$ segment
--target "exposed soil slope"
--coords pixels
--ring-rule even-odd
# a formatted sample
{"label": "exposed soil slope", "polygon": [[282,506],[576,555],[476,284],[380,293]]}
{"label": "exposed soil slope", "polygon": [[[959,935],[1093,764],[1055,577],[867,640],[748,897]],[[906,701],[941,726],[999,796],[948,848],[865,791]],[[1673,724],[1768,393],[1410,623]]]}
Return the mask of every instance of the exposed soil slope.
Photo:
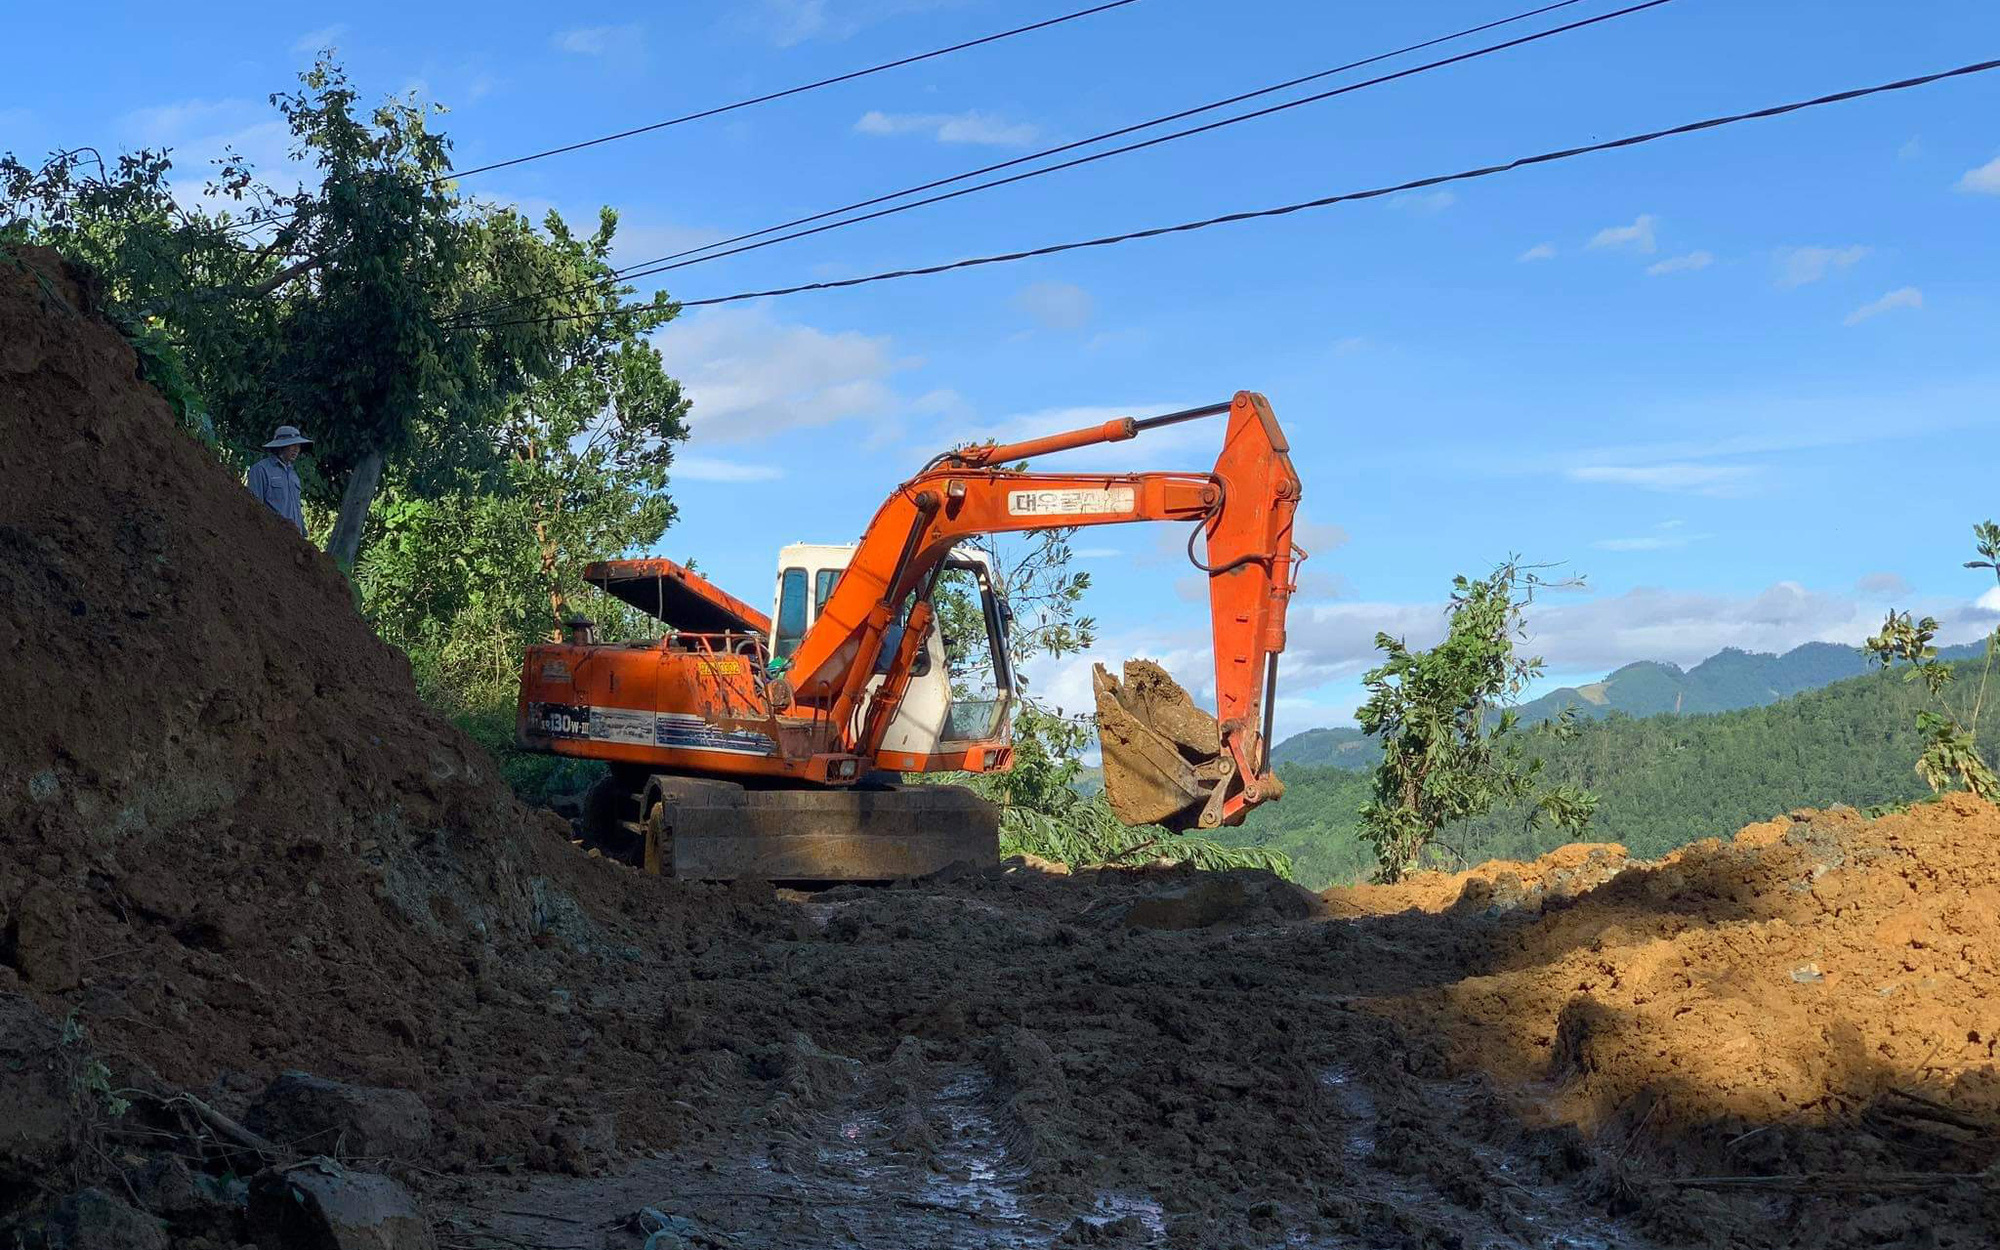
{"label": "exposed soil slope", "polygon": [[[258,503],[175,423],[120,336],[90,312],[88,287],[48,252],[27,251],[24,268],[0,259],[0,683],[10,710],[0,721],[0,906],[7,935],[0,989],[25,988],[57,1016],[76,1008],[96,1044],[173,1084],[232,1095],[287,1067],[423,1092],[451,1111],[443,1159],[521,1152],[575,1101],[578,1067],[652,1075],[625,1045],[639,1034],[588,1010],[625,980],[613,971],[678,948],[689,909],[731,907],[713,892],[636,894],[628,875],[574,853],[562,822],[514,803],[486,755],[417,700],[404,658],[372,636],[337,568]],[[572,986],[575,1014],[550,989]]]}

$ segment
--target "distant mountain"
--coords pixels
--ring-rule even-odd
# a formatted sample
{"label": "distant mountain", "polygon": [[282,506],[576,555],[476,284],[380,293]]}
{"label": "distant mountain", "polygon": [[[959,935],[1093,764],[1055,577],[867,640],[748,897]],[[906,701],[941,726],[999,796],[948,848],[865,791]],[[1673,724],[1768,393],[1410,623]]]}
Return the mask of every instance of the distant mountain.
{"label": "distant mountain", "polygon": [[[1581,719],[1601,719],[1615,713],[1640,718],[1664,714],[1697,715],[1760,707],[1872,671],[1875,666],[1854,647],[1814,641],[1780,655],[1727,648],[1685,671],[1668,662],[1640,661],[1619,668],[1597,683],[1555,690],[1518,707],[1522,725],[1549,721],[1573,706]],[[1281,741],[1271,751],[1274,763],[1317,767],[1372,768],[1380,754],[1360,729],[1348,726],[1307,730]],[[1975,659],[1983,654],[1983,642],[1941,649],[1940,657],[1951,660]]]}
{"label": "distant mountain", "polygon": [[[1643,661],[1623,666],[1595,684],[1557,689],[1518,708],[1523,725],[1554,719],[1566,708],[1574,707],[1580,717],[1601,718],[1616,712],[1639,718],[1663,714],[1708,714],[1768,705],[1782,699],[1872,671],[1876,666],[1853,646],[1813,641],[1779,655],[1727,648],[1685,671],[1670,663]],[[1942,659],[1972,659],[1983,653],[1983,643],[1940,650]]]}
{"label": "distant mountain", "polygon": [[1371,768],[1380,760],[1380,750],[1375,741],[1354,726],[1309,729],[1289,737],[1274,746],[1271,752],[1272,764],[1319,767],[1330,766],[1355,769]]}
{"label": "distant mountain", "polygon": [[[1919,799],[1929,792],[1913,767],[1923,746],[1916,715],[1928,705],[1925,690],[1893,673],[1875,672],[1751,708],[1706,715],[1601,718],[1584,723],[1575,738],[1536,745],[1551,782],[1579,785],[1601,797],[1586,839],[1623,842],[1638,856],[1651,858],[1701,837],[1727,836],[1740,826],[1797,808],[1842,802],[1861,807]],[[1254,809],[1241,827],[1216,831],[1224,843],[1283,851],[1291,857],[1300,881],[1313,887],[1365,877],[1375,865],[1373,849],[1359,838],[1359,811],[1371,795],[1371,777],[1355,769],[1284,764],[1279,771],[1287,789],[1281,801]],[[1446,830],[1441,843],[1457,854],[1438,858],[1446,863],[1501,857],[1531,859],[1570,838],[1554,827],[1529,828],[1526,809],[1514,806]],[[1988,761],[2000,758],[2000,720],[1985,719],[1978,743]],[[1978,665],[1960,663],[1959,681],[1977,682]]]}

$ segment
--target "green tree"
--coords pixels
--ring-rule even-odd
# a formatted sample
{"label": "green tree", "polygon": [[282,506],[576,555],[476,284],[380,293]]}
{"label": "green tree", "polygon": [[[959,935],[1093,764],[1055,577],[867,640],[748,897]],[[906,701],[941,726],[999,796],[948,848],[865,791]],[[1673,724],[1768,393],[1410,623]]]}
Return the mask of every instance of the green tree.
{"label": "green tree", "polygon": [[359,554],[371,502],[386,480],[424,499],[492,484],[507,464],[492,421],[520,397],[570,368],[578,339],[601,334],[618,343],[672,313],[663,295],[626,312],[609,313],[605,288],[581,251],[548,246],[524,218],[463,199],[450,179],[449,141],[430,126],[435,111],[397,98],[366,111],[339,67],[323,60],[300,76],[300,90],[271,97],[294,137],[292,156],[315,171],[315,185],[278,193],[235,153],[223,158],[207,189],[216,211],[183,207],[170,194],[168,154],[142,151],[109,169],[83,153],[62,153],[37,168],[0,157],[0,204],[10,237],[50,244],[99,270],[107,309],[132,323],[159,328],[171,342],[221,441],[241,464],[278,423],[298,424],[316,438],[309,489],[337,512],[327,550],[350,568]]}
{"label": "green tree", "polygon": [[[672,315],[663,308],[633,318],[607,316],[598,328],[564,338],[559,369],[508,402],[491,427],[502,468],[479,488],[430,495],[404,481],[392,481],[377,502],[370,524],[371,541],[357,573],[367,608],[383,635],[408,651],[427,695],[456,711],[511,705],[523,651],[534,640],[554,638],[584,587],[583,566],[657,543],[675,515],[665,490],[675,446],[686,438],[687,401],[645,335]],[[552,213],[532,245],[557,254],[552,267],[575,273],[608,307],[619,298],[608,258],[618,219],[607,209],[593,235],[577,237]],[[658,626],[615,601],[599,597],[592,607],[605,638],[637,636]]]}
{"label": "green tree", "polygon": [[[1545,581],[1512,559],[1481,580],[1456,577],[1449,607],[1446,639],[1428,651],[1412,651],[1399,639],[1379,633],[1374,644],[1387,658],[1363,678],[1370,696],[1357,715],[1362,730],[1383,742],[1383,759],[1374,772],[1374,795],[1361,811],[1362,835],[1377,851],[1379,880],[1394,882],[1418,867],[1442,828],[1508,802],[1531,799],[1530,824],[1550,820],[1566,830],[1582,830],[1595,807],[1596,797],[1573,786],[1540,786],[1543,761],[1524,752],[1511,704],[1542,669],[1541,659],[1519,657],[1515,644],[1522,635],[1522,611]],[[1574,731],[1567,717],[1549,726],[1558,735]]]}
{"label": "green tree", "polygon": [[[1934,792],[1941,792],[1956,783],[1989,801],[2000,801],[2000,779],[1979,752],[1977,737],[1987,684],[1996,654],[2000,652],[2000,628],[1989,634],[1977,685],[1968,697],[1953,697],[1955,667],[1941,661],[1933,644],[1939,623],[1929,615],[1916,621],[1908,611],[1890,611],[1882,630],[1863,644],[1868,653],[1886,669],[1900,663],[1906,665],[1905,680],[1921,682],[1931,704],[1917,713],[1916,721],[1924,742],[1915,771]],[[1982,558],[1965,562],[1965,568],[1985,568],[2000,579],[2000,526],[1990,520],[1974,525],[1975,548]]]}

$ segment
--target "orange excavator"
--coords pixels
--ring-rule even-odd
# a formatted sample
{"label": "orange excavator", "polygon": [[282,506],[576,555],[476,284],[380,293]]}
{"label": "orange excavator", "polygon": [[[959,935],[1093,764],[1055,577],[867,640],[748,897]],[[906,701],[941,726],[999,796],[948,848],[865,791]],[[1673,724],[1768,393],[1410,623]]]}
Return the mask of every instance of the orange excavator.
{"label": "orange excavator", "polygon": [[[1012,613],[995,564],[975,540],[996,534],[1149,521],[1188,522],[1190,559],[1208,579],[1217,715],[1208,715],[1156,664],[1128,661],[1121,681],[1099,666],[1093,674],[1107,799],[1123,822],[1186,829],[1232,825],[1283,790],[1269,763],[1272,702],[1298,562],[1292,527],[1301,491],[1283,432],[1263,395],[1241,391],[1229,402],[998,445],[973,445],[942,453],[891,493],[855,545],[794,544],[781,550],[773,611],[768,616],[671,560],[621,560],[589,565],[587,580],[663,623],[661,639],[634,643],[596,642],[590,621],[571,621],[567,641],[530,647],[522,675],[516,738],[525,749],[606,762],[610,769],[585,800],[585,839],[650,871],[698,879],[879,880],[921,875],[955,862],[997,859],[999,810],[960,784],[905,784],[910,774],[991,773],[1010,768],[1016,683],[1008,654]],[[1046,473],[1021,463],[1056,452],[1124,441],[1168,425],[1226,416],[1221,451],[1209,472]],[[948,583],[979,607],[959,639],[940,636],[937,596]]]}

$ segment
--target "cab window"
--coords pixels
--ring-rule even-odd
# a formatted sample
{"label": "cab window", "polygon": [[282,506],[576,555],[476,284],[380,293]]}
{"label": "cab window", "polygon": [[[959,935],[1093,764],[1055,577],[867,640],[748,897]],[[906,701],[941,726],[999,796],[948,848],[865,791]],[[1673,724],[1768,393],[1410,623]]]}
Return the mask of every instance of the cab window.
{"label": "cab window", "polygon": [[776,620],[773,653],[776,658],[787,658],[793,654],[806,632],[808,611],[807,592],[807,572],[802,568],[787,568],[781,575],[779,602]]}
{"label": "cab window", "polygon": [[814,592],[813,617],[817,619],[837,585],[844,569],[819,569],[814,576]]}

